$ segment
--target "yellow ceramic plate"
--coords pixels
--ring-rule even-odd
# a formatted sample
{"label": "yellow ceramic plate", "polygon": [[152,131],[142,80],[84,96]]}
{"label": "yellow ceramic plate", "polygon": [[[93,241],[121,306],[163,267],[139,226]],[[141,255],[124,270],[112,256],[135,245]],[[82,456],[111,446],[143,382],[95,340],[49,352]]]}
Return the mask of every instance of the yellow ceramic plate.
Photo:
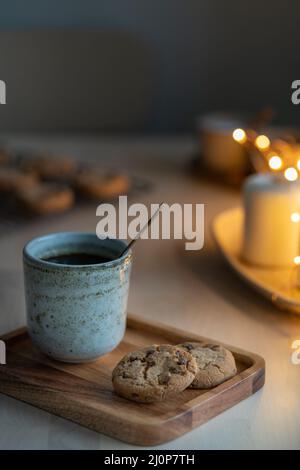
{"label": "yellow ceramic plate", "polygon": [[297,270],[299,270],[299,279],[300,277],[300,267],[296,268],[273,269],[254,266],[244,262],[241,258],[242,235],[244,214],[242,208],[236,208],[224,212],[216,216],[212,224],[212,230],[215,241],[222,254],[232,268],[250,285],[263,295],[273,302],[278,308],[288,310],[300,314],[300,287],[296,287]]}

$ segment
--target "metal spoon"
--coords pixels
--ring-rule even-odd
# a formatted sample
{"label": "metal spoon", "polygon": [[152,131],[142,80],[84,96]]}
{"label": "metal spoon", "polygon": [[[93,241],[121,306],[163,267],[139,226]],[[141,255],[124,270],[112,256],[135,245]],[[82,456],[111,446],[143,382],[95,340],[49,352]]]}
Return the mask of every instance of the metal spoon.
{"label": "metal spoon", "polygon": [[152,216],[153,217],[150,217],[148,221],[142,228],[135,238],[130,241],[130,242],[121,253],[118,257],[122,257],[133,245],[140,237],[143,232],[150,226],[152,221],[157,215],[158,214],[163,203],[161,201],[158,208]]}

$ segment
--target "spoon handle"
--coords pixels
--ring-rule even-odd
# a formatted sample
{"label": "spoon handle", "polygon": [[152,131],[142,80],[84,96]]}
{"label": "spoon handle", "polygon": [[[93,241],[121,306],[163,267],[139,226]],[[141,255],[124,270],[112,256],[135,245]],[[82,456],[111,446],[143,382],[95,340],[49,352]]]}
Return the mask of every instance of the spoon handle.
{"label": "spoon handle", "polygon": [[118,257],[122,257],[133,245],[140,237],[143,232],[150,226],[153,220],[158,214],[163,203],[161,202],[159,205],[158,209],[155,212],[149,219],[145,225],[142,228],[135,238],[130,241],[130,242],[121,253]]}

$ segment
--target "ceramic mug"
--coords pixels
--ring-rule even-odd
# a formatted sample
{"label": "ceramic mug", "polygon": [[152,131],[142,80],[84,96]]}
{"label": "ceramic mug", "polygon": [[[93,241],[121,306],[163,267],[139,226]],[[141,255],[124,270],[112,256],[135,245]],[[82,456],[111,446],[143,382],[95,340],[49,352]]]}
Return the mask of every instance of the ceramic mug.
{"label": "ceramic mug", "polygon": [[[94,233],[66,232],[52,234],[36,238],[27,243],[23,251],[24,276],[28,331],[33,343],[45,354],[60,361],[77,363],[91,361],[114,349],[123,338],[126,326],[127,304],[132,257],[131,251],[119,258],[118,257],[126,245],[121,240],[99,239]],[[50,257],[83,252],[87,254],[105,256],[116,259],[99,264],[79,265],[68,265],[51,262],[44,260]]]}

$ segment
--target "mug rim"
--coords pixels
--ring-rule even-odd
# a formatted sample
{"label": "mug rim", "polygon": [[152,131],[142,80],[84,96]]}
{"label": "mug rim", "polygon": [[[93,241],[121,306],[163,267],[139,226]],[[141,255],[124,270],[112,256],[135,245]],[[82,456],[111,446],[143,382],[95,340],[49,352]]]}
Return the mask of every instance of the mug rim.
{"label": "mug rim", "polygon": [[119,239],[106,238],[100,239],[94,232],[70,231],[64,232],[55,232],[35,237],[28,241],[23,248],[23,259],[30,262],[36,266],[55,269],[77,270],[82,269],[96,270],[108,268],[123,264],[126,259],[131,260],[132,258],[132,253],[131,249],[122,256],[103,263],[87,264],[74,265],[72,264],[62,264],[48,261],[33,254],[31,251],[34,245],[40,242],[67,236],[84,237],[91,236],[99,241],[103,241],[107,240],[118,243],[121,248],[125,249],[127,245],[124,241]]}

